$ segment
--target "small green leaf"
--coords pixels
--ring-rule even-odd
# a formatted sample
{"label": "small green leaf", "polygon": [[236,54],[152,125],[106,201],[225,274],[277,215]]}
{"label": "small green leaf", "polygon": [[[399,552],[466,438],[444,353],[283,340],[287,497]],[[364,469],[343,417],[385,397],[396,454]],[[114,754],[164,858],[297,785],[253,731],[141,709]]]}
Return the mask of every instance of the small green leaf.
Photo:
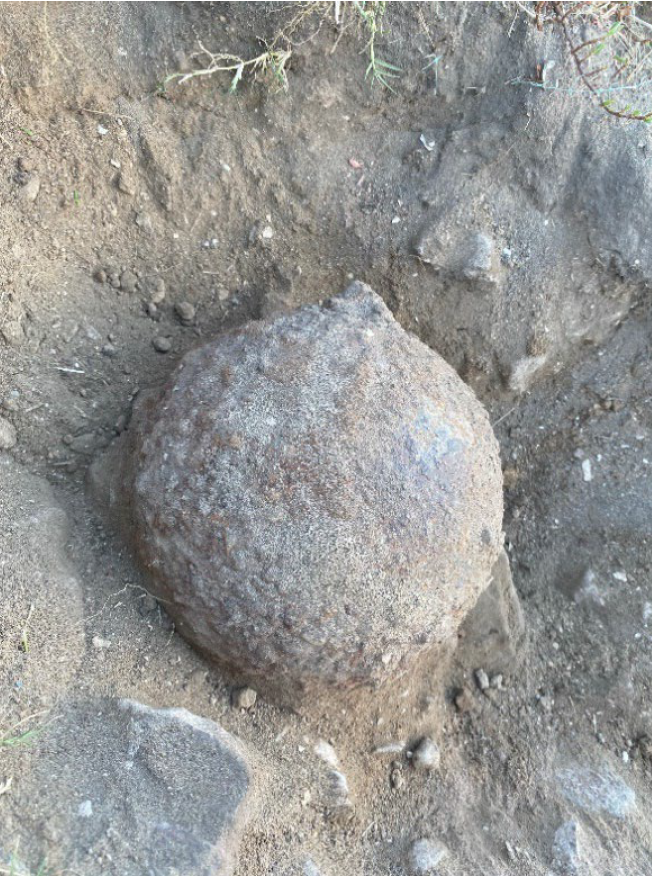
{"label": "small green leaf", "polygon": [[230,93],[234,93],[242,77],[244,69],[244,64],[241,63],[237,68],[232,78],[231,83],[229,90]]}
{"label": "small green leaf", "polygon": [[376,62],[378,66],[379,66],[387,70],[397,71],[399,73],[403,72],[402,68],[397,66],[378,58]]}

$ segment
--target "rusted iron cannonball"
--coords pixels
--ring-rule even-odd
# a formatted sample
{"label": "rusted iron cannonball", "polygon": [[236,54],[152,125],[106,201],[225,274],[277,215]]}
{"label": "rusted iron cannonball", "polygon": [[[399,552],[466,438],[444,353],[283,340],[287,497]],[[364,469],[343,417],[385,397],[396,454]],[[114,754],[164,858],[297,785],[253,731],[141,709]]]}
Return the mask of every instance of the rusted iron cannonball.
{"label": "rusted iron cannonball", "polygon": [[258,684],[261,691],[294,697],[364,683],[376,684],[408,667],[423,649],[450,638],[487,583],[501,542],[502,488],[498,447],[484,408],[445,360],[399,326],[379,296],[364,284],[354,283],[341,295],[269,321],[248,323],[185,355],[158,399],[144,404],[135,416],[130,438],[133,448],[126,480],[135,550],[150,576],[153,592],[163,599],[180,632],[202,652]]}

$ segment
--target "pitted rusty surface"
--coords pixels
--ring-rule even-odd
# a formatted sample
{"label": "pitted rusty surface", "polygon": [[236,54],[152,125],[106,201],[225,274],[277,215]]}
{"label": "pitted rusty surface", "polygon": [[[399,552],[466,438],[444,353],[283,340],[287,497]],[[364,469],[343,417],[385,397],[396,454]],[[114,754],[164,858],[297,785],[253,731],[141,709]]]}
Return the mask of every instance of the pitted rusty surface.
{"label": "pitted rusty surface", "polygon": [[342,295],[269,322],[248,324],[185,356],[155,405],[144,405],[135,419],[128,488],[136,550],[183,634],[212,657],[252,677],[266,677],[272,688],[295,691],[379,681],[407,667],[422,648],[450,637],[487,582],[501,543],[502,489],[498,450],[485,410],[458,376],[440,357],[400,327],[379,297],[368,287],[356,282]]}

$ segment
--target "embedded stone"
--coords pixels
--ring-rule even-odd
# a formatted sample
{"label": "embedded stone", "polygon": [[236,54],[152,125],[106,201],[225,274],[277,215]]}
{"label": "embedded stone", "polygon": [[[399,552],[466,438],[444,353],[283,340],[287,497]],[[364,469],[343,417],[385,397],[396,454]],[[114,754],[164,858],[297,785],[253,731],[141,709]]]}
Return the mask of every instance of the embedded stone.
{"label": "embedded stone", "polygon": [[378,683],[407,669],[424,649],[449,640],[488,582],[501,545],[502,489],[498,447],[485,411],[472,392],[440,356],[401,328],[379,296],[362,283],[358,283],[324,303],[238,328],[185,355],[158,397],[142,400],[135,410],[130,440],[133,449],[118,476],[136,553],[151,578],[151,589],[174,618],[180,632],[207,655],[269,692],[292,698],[320,690]]}

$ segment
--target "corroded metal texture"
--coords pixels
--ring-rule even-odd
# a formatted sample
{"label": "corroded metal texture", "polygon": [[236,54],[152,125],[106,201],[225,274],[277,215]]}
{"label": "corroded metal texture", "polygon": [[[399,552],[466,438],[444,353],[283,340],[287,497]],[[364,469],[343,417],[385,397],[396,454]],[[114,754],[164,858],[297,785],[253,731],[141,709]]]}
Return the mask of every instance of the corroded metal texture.
{"label": "corroded metal texture", "polygon": [[299,693],[380,681],[406,668],[423,648],[450,638],[487,583],[501,543],[502,491],[498,447],[483,407],[443,359],[400,327],[382,301],[369,287],[356,282],[344,294],[271,321],[250,323],[186,355],[156,402],[142,405],[132,428],[133,452],[126,477],[136,550],[158,594],[186,637],[208,655],[275,691]]}

